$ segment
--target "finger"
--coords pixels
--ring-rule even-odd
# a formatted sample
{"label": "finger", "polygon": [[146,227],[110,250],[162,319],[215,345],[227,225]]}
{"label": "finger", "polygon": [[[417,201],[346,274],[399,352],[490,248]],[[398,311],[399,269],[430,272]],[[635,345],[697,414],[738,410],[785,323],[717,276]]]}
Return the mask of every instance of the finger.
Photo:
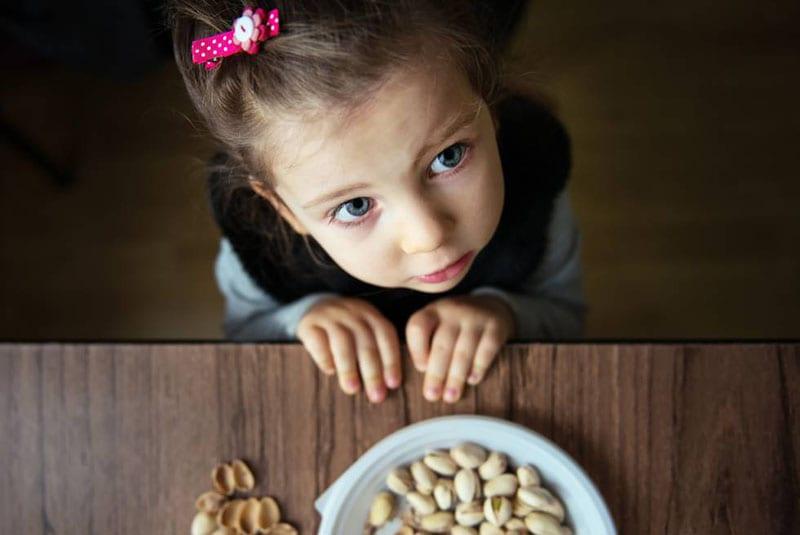
{"label": "finger", "polygon": [[505,340],[500,337],[496,329],[488,328],[483,331],[482,336],[477,348],[475,358],[468,379],[468,383],[472,385],[478,384],[483,378],[502,347]]}
{"label": "finger", "polygon": [[424,397],[430,401],[435,401],[439,399],[441,395],[443,383],[447,373],[455,343],[457,339],[459,329],[456,325],[444,324],[439,326],[432,339],[430,355],[428,359],[423,387]]}
{"label": "finger", "polygon": [[299,337],[304,346],[309,353],[316,364],[325,374],[330,375],[335,374],[336,370],[330,348],[328,337],[324,329],[315,325],[309,329],[306,333]]}
{"label": "finger", "polygon": [[425,372],[429,357],[430,339],[439,322],[437,313],[430,309],[424,309],[413,314],[406,325],[406,341],[411,357],[416,369],[421,372]]}
{"label": "finger", "polygon": [[378,349],[372,329],[366,320],[362,316],[340,320],[351,332],[355,341],[357,359],[361,377],[369,400],[373,402],[379,402],[386,398],[386,389],[383,379],[382,365]]}
{"label": "finger", "polygon": [[378,346],[380,353],[385,383],[390,388],[397,388],[401,384],[402,378],[402,373],[399,338],[396,330],[393,324],[380,314],[378,317],[368,316],[367,319],[370,324]]}
{"label": "finger", "polygon": [[446,381],[443,399],[447,402],[456,402],[461,396],[466,378],[471,369],[481,337],[482,332],[480,328],[463,328],[460,333],[453,352]]}
{"label": "finger", "polygon": [[340,386],[345,393],[353,394],[359,390],[360,384],[355,356],[356,352],[354,343],[350,331],[343,326],[337,323],[333,323],[327,326],[327,333],[330,340],[330,345],[339,380]]}

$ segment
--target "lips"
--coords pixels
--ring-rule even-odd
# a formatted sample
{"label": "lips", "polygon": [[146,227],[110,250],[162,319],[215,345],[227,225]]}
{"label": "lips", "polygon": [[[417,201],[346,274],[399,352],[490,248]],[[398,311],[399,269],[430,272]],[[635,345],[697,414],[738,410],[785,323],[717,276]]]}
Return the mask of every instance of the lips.
{"label": "lips", "polygon": [[419,280],[426,282],[431,282],[435,283],[444,281],[453,278],[461,272],[468,263],[472,256],[472,252],[470,251],[454,262],[441,270],[428,274],[416,277]]}

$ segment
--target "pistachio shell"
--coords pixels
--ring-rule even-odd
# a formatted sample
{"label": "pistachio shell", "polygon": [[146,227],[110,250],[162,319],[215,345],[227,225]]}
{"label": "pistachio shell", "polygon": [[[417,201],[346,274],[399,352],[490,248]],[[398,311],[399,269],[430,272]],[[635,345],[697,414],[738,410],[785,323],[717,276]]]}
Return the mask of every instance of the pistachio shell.
{"label": "pistachio shell", "polygon": [[478,535],[478,531],[473,528],[459,525],[455,525],[451,530],[451,535]]}
{"label": "pistachio shell", "polygon": [[211,535],[237,535],[237,533],[234,529],[226,527],[220,527],[214,531]]}
{"label": "pistachio shell", "polygon": [[504,531],[502,529],[487,522],[485,522],[480,525],[479,532],[480,535],[504,535]]}
{"label": "pistachio shell", "polygon": [[227,496],[233,493],[235,489],[235,480],[233,468],[228,464],[220,464],[213,469],[211,474],[212,482],[212,486],[215,491],[222,495]]}
{"label": "pistachio shell", "polygon": [[258,517],[258,528],[264,532],[273,526],[277,525],[281,521],[280,509],[276,501],[271,497],[265,497],[260,500],[260,513]]}
{"label": "pistachio shell", "polygon": [[477,469],[482,480],[489,480],[505,472],[507,467],[507,459],[506,455],[499,452],[492,452],[481,466]]}
{"label": "pistachio shell", "polygon": [[477,475],[472,469],[463,468],[456,473],[454,481],[455,492],[461,502],[471,502],[480,495],[480,482]]}
{"label": "pistachio shell", "polygon": [[231,466],[233,470],[235,486],[236,490],[244,491],[248,491],[253,489],[255,485],[255,479],[252,472],[245,462],[239,459],[237,459],[231,462]]}
{"label": "pistachio shell", "polygon": [[516,472],[519,484],[519,486],[539,486],[541,483],[539,472],[533,467],[529,465],[519,466]]}
{"label": "pistachio shell", "polygon": [[244,500],[237,499],[226,502],[220,509],[217,514],[217,522],[220,526],[232,528],[236,530],[241,530],[241,514],[245,504]]}
{"label": "pistachio shell", "polygon": [[416,512],[421,515],[427,515],[436,512],[436,503],[433,497],[429,496],[416,491],[412,491],[406,495],[406,499],[414,510]]}
{"label": "pistachio shell", "polygon": [[436,483],[437,478],[433,471],[423,463],[419,461],[412,463],[410,470],[416,485],[417,490],[421,493],[427,495],[431,494]]}
{"label": "pistachio shell", "polygon": [[565,511],[561,502],[546,489],[542,487],[521,487],[517,492],[517,496],[521,501],[534,509],[534,511],[539,511],[547,513],[557,518],[559,522],[563,522],[565,517]]}
{"label": "pistachio shell", "polygon": [[434,451],[427,454],[423,459],[423,463],[437,474],[445,476],[452,476],[457,472],[458,467],[448,453],[440,451]]}
{"label": "pistachio shell", "polygon": [[521,535],[527,533],[527,529],[523,520],[519,518],[511,518],[505,523],[504,527],[507,533],[514,533],[514,535],[520,534]]}
{"label": "pistachio shell", "polygon": [[409,526],[403,526],[394,534],[397,535],[414,535],[415,533],[413,528]]}
{"label": "pistachio shell", "polygon": [[499,527],[504,525],[512,516],[512,508],[511,503],[506,497],[500,496],[494,496],[486,499],[484,503],[484,514],[487,521],[494,525]]}
{"label": "pistachio shell", "polygon": [[207,512],[207,513],[216,514],[226,498],[220,493],[214,491],[210,491],[204,493],[198,497],[195,504],[198,511]]}
{"label": "pistachio shell", "polygon": [[477,501],[473,501],[468,503],[462,503],[457,506],[455,512],[455,518],[458,524],[462,526],[475,526],[481,523],[484,519],[484,511],[482,505]]}
{"label": "pistachio shell", "polygon": [[268,531],[268,535],[298,535],[297,531],[294,527],[287,523],[279,523],[274,526]]}
{"label": "pistachio shell", "polygon": [[191,535],[209,535],[217,529],[217,522],[213,515],[207,512],[201,511],[196,514],[193,519],[190,530]]}
{"label": "pistachio shell", "polygon": [[455,490],[453,481],[449,479],[440,479],[434,487],[433,496],[439,508],[444,511],[451,509],[456,501]]}
{"label": "pistachio shell", "polygon": [[438,512],[421,517],[420,526],[424,531],[435,533],[448,533],[456,521],[454,521],[453,513],[447,512]]}
{"label": "pistachio shell", "polygon": [[397,468],[392,470],[387,477],[387,486],[394,492],[400,495],[404,495],[414,489],[414,481],[409,471],[404,468]]}
{"label": "pistachio shell", "polygon": [[260,501],[256,498],[252,497],[246,500],[240,515],[240,530],[247,535],[253,535],[259,530],[259,518],[261,510],[261,506]]}
{"label": "pistachio shell", "polygon": [[486,482],[483,489],[485,497],[502,496],[514,496],[518,488],[517,479],[514,474],[501,474]]}
{"label": "pistachio shell", "polygon": [[525,517],[525,522],[526,526],[530,532],[535,535],[565,535],[565,531],[561,527],[559,521],[554,517],[546,513],[540,512],[533,512]]}
{"label": "pistachio shell", "polygon": [[381,526],[389,520],[393,513],[395,505],[394,501],[394,497],[390,492],[382,491],[374,499],[370,510],[369,521],[370,525],[376,527]]}
{"label": "pistachio shell", "polygon": [[450,450],[450,454],[453,460],[462,468],[474,469],[479,467],[487,459],[487,453],[485,449],[473,443],[463,443]]}
{"label": "pistachio shell", "polygon": [[530,513],[534,511],[534,509],[519,499],[519,489],[517,493],[512,502],[513,512],[514,516],[523,517]]}

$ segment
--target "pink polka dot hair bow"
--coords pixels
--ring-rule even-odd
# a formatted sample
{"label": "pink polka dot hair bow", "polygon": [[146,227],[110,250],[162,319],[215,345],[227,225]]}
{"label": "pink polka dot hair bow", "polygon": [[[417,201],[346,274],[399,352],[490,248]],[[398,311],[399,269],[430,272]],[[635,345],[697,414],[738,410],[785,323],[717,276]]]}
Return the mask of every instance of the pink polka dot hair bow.
{"label": "pink polka dot hair bow", "polygon": [[220,64],[222,58],[243,52],[254,54],[258,52],[260,43],[280,34],[278,9],[273,9],[267,14],[262,8],[254,9],[247,6],[239,18],[234,21],[233,29],[227,32],[195,40],[191,45],[193,63],[198,64],[203,63],[207,70],[216,69]]}

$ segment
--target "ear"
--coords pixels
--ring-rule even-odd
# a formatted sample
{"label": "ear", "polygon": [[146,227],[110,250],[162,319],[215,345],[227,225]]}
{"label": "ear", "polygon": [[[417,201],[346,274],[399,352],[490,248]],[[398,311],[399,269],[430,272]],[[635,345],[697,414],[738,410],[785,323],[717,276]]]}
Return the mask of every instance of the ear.
{"label": "ear", "polygon": [[275,192],[265,187],[261,182],[251,176],[248,180],[251,188],[261,197],[267,200],[282,217],[285,220],[292,226],[296,233],[303,235],[309,235],[308,231],[285,204]]}

